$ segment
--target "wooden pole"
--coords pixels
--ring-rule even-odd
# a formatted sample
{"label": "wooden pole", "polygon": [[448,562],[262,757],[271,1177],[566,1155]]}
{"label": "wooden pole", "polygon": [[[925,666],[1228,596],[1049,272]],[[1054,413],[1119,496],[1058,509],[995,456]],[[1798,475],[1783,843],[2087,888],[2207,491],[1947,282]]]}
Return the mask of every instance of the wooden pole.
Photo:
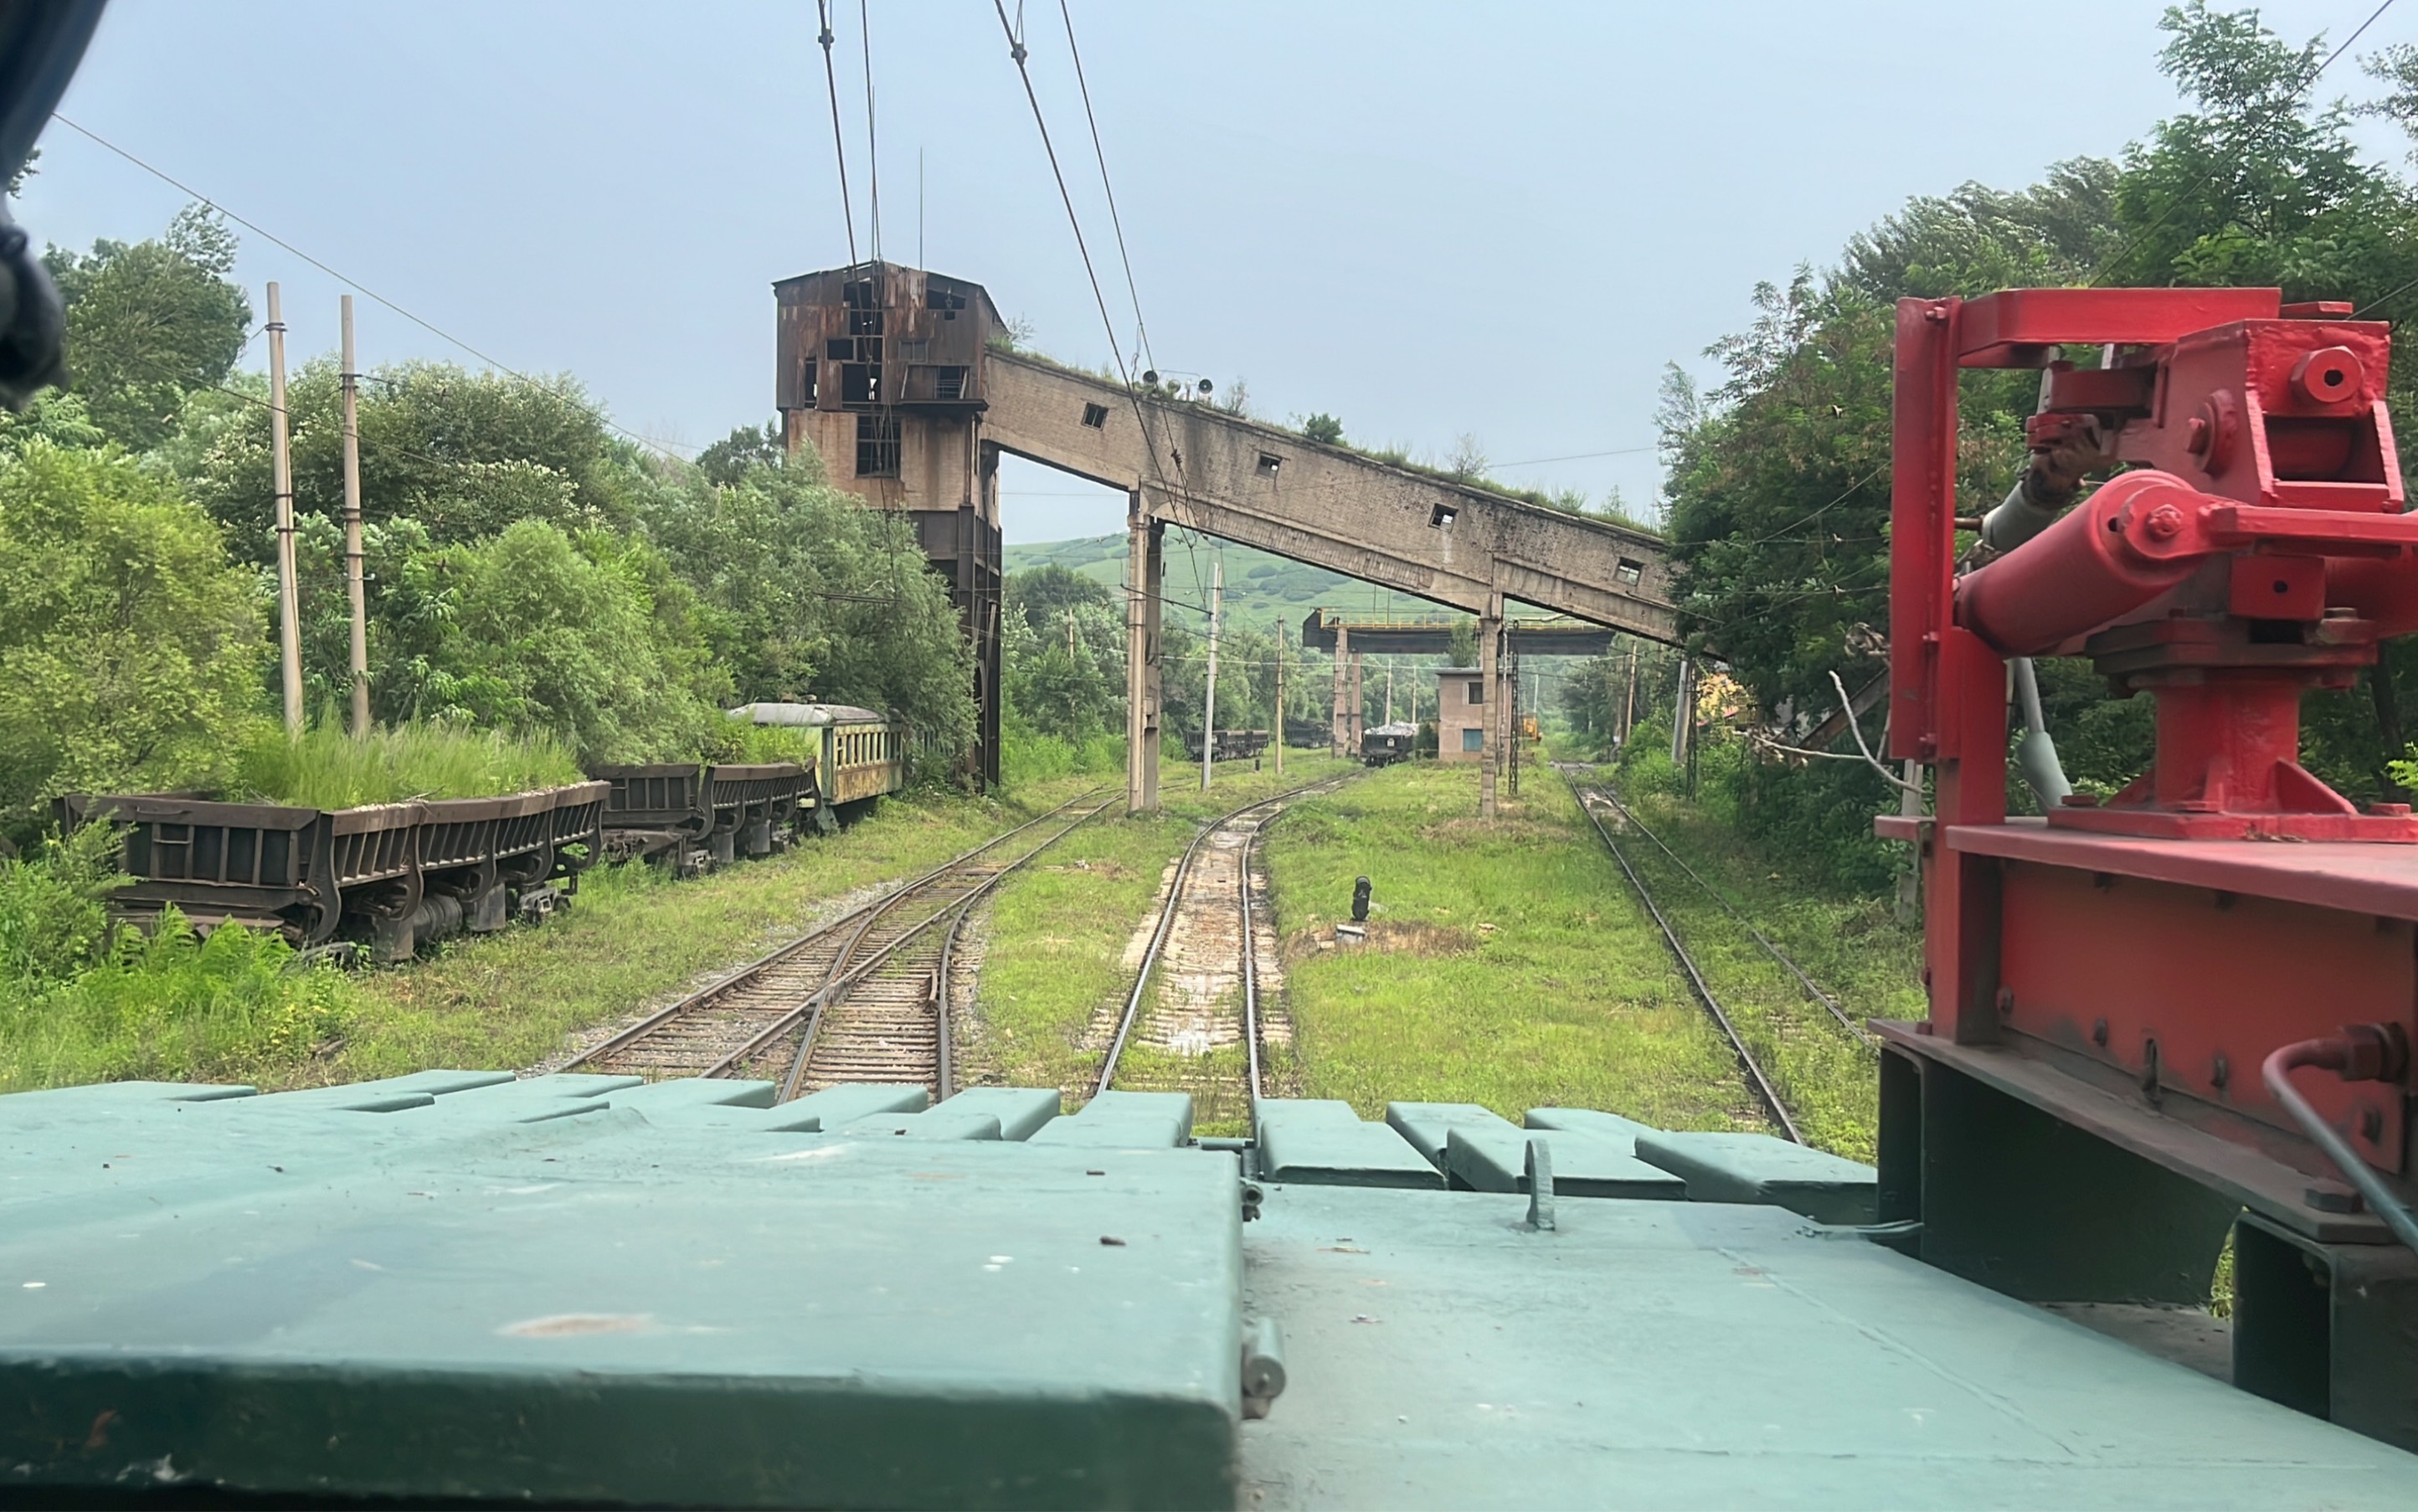
{"label": "wooden pole", "polygon": [[1210,788],[1214,763],[1215,700],[1216,696],[1222,583],[1222,559],[1213,565],[1213,582],[1210,606],[1202,734],[1202,756],[1201,788],[1204,792]]}
{"label": "wooden pole", "polygon": [[351,729],[356,738],[366,735],[370,727],[370,683],[367,661],[363,542],[359,448],[358,379],[352,296],[344,295],[341,305],[341,347],[343,425],[343,470],[346,580],[350,622]]}
{"label": "wooden pole", "polygon": [[268,350],[271,386],[272,479],[280,603],[279,623],[284,726],[290,738],[299,738],[305,727],[298,626],[298,603],[284,352],[284,334],[279,285],[272,282],[267,288]]}

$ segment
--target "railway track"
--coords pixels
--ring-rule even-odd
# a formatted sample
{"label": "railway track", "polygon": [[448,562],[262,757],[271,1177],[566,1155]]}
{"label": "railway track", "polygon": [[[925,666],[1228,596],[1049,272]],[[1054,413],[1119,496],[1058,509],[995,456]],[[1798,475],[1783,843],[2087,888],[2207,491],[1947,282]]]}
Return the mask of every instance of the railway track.
{"label": "railway track", "polygon": [[1229,811],[1200,830],[1181,858],[1095,1079],[1094,1094],[1121,1086],[1132,1090],[1136,1078],[1129,1050],[1147,1046],[1163,1087],[1193,1093],[1198,1123],[1249,1125],[1250,1112],[1264,1089],[1262,932],[1272,921],[1253,891],[1253,862],[1263,830],[1291,803],[1350,780],[1349,775],[1309,784]]}
{"label": "railway track", "polygon": [[1110,805],[1104,802],[1075,812],[1096,789],[980,845],[635,1024],[567,1062],[564,1068],[649,1077],[748,1077],[780,1081],[782,1100],[844,1082],[923,1080],[939,1099],[954,1092],[947,985],[950,960],[968,912],[999,882]]}
{"label": "railway track", "polygon": [[[1656,925],[1696,998],[1730,1046],[1751,1092],[1777,1127],[1788,1139],[1803,1145],[1806,1141],[1794,1115],[1759,1060],[1745,1041],[1677,932],[1602,817],[1599,804],[1609,807],[1628,824],[1645,829],[1610,790],[1593,783],[1582,787],[1568,763],[1555,763],[1556,769]],[[1812,981],[1762,935],[1750,927],[1759,943],[1810,988]],[[1828,995],[1812,988],[1844,1026],[1854,1030]],[[1710,893],[1712,888],[1682,863],[1682,867]]]}

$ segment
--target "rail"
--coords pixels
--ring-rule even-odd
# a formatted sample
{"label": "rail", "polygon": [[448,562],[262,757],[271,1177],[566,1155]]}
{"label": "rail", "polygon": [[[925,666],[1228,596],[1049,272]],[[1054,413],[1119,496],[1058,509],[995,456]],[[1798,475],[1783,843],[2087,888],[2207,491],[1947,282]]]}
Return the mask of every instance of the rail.
{"label": "rail", "polygon": [[[1110,1090],[1140,1014],[1141,1005],[1182,907],[1186,883],[1198,855],[1209,839],[1247,815],[1341,785],[1355,774],[1348,773],[1304,785],[1231,810],[1206,824],[1195,834],[1180,860],[1151,938],[1143,955],[1095,1083],[1094,1095]],[[1245,990],[1244,1037],[1247,1043],[1250,1100],[1255,1104],[1261,1095],[1256,961],[1248,896],[1250,849],[1257,838],[1247,839],[1240,859],[1239,902],[1242,923],[1239,949]]]}
{"label": "rail", "polygon": [[[665,1007],[572,1058],[561,1069],[585,1066],[712,1077],[727,1076],[791,1031],[842,978],[871,926],[907,902],[961,876],[987,854],[1099,794],[1096,788],[1002,832],[743,965],[717,981]],[[868,967],[888,956],[886,953],[855,964]],[[1080,817],[1085,820],[1100,811],[1102,804]],[[945,904],[934,920],[951,911]]]}
{"label": "rail", "polygon": [[1762,950],[1795,979],[1813,1000],[1819,1004],[1843,1029],[1867,1046],[1875,1043],[1870,1033],[1852,1020],[1836,1000],[1760,930],[1753,921],[1693,868],[1646,825],[1608,787],[1598,786],[1593,788],[1618,812],[1625,822],[1645,837],[1704,892],[1732,915]]}
{"label": "rail", "polygon": [[1586,802],[1585,794],[1566,764],[1555,764],[1580,810],[1589,820],[1659,929],[1666,944],[1701,1003],[1730,1046],[1754,1094],[1789,1139],[1801,1145],[1806,1141],[1783,1098],[1737,1031],[1691,954],[1595,808]]}

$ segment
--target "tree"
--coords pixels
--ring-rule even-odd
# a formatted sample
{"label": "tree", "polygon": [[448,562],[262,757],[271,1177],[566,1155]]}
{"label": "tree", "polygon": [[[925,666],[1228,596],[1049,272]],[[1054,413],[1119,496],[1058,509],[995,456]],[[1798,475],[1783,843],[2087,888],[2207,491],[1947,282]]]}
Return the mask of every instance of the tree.
{"label": "tree", "polygon": [[2407,191],[2388,175],[2362,161],[2349,134],[2349,107],[2317,103],[2315,90],[2328,50],[2321,37],[2294,47],[2263,26],[2257,10],[2217,11],[2196,0],[2165,12],[2160,25],[2169,36],[2159,65],[2195,109],[2159,122],[2150,140],[2128,150],[2115,203],[2128,239],[2103,271],[2111,283],[2281,284],[2287,299],[2375,298],[2418,269]]}
{"label": "tree", "polygon": [[1303,423],[1303,434],[1307,439],[1324,445],[1341,445],[1343,436],[1343,428],[1339,419],[1324,412],[1311,414]]}
{"label": "tree", "polygon": [[[573,532],[602,527],[626,531],[635,524],[640,496],[656,470],[676,466],[648,459],[617,436],[569,378],[536,381],[498,374],[476,374],[450,363],[412,362],[375,370],[361,384],[359,412],[362,510],[366,521],[414,518],[440,544],[491,536],[519,519],[546,519]],[[265,392],[245,396],[202,395],[189,408],[187,426],[212,437],[206,449],[171,448],[170,464],[190,479],[194,496],[229,527],[236,548],[266,563],[273,553],[270,429]],[[296,511],[338,516],[343,507],[341,384],[336,363],[325,358],[306,363],[288,386]]]}
{"label": "tree", "polygon": [[221,773],[261,708],[265,636],[256,577],[229,562],[218,527],[165,482],[121,457],[64,450],[38,438],[0,465],[0,825],[24,829],[50,797],[70,790],[126,791],[207,786]]}
{"label": "tree", "polygon": [[709,481],[720,486],[736,486],[755,468],[780,468],[788,461],[780,426],[776,420],[762,427],[740,426],[698,454],[696,466]]}
{"label": "tree", "polygon": [[719,701],[728,694],[727,675],[712,662],[689,596],[653,548],[602,530],[575,540],[549,522],[524,519],[486,541],[441,548],[409,557],[390,618],[414,629],[390,662],[384,697],[415,717],[459,720],[491,727],[549,730],[575,747],[585,763],[650,760],[697,750],[720,734]]}
{"label": "tree", "polygon": [[237,243],[214,213],[195,205],[177,214],[162,237],[130,245],[100,239],[87,255],[52,247],[43,258],[66,307],[69,387],[85,401],[95,423],[111,438],[139,451],[156,446],[173,432],[187,394],[223,383],[247,342],[253,313],[244,292],[230,280]]}
{"label": "tree", "polygon": [[1125,715],[1125,631],[1121,607],[1105,586],[1052,563],[1009,575],[1005,585],[1007,634],[1003,647],[1005,694],[1025,729],[1077,741],[1121,728]]}
{"label": "tree", "polygon": [[915,726],[921,744],[953,756],[972,740],[972,661],[944,582],[928,570],[911,524],[896,513],[865,508],[856,497],[820,482],[812,466],[750,468],[735,486],[715,487],[696,474],[654,479],[637,498],[640,527],[663,551],[703,606],[712,653],[729,671],[736,696],[744,701],[810,699],[855,704],[902,715]]}

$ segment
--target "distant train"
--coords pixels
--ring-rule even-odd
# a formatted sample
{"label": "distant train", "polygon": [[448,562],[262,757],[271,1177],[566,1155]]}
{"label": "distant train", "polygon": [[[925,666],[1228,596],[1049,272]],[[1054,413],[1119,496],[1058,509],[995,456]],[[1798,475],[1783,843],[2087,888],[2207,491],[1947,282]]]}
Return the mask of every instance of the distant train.
{"label": "distant train", "polygon": [[732,719],[816,729],[810,762],[597,765],[587,783],[496,797],[407,802],[335,810],[265,803],[220,802],[191,794],[67,795],[54,805],[62,831],[104,819],[124,832],[120,868],[128,879],[110,893],[112,920],[148,931],[172,906],[204,934],[226,924],[276,930],[303,950],[341,944],[385,964],[409,959],[421,946],[456,932],[487,933],[568,909],[580,874],[601,859],[650,858],[684,875],[785,848],[807,822],[825,832],[907,780],[907,726],[870,710],[845,706],[759,702],[730,711]]}
{"label": "distant train", "polygon": [[823,799],[819,812],[826,817],[903,788],[906,785],[909,732],[905,724],[863,708],[828,704],[758,702],[730,710],[729,717],[765,726],[813,727],[821,731],[815,766],[815,792]]}
{"label": "distant train", "polygon": [[[1226,761],[1256,757],[1265,751],[1271,741],[1268,730],[1222,729],[1216,732],[1216,761]],[[1186,750],[1189,758],[1196,761],[1201,758],[1201,737],[1196,732],[1186,737]]]}
{"label": "distant train", "polygon": [[1370,727],[1364,730],[1361,743],[1360,757],[1364,764],[1372,768],[1382,767],[1411,758],[1416,755],[1419,727],[1414,723],[1397,722]]}

